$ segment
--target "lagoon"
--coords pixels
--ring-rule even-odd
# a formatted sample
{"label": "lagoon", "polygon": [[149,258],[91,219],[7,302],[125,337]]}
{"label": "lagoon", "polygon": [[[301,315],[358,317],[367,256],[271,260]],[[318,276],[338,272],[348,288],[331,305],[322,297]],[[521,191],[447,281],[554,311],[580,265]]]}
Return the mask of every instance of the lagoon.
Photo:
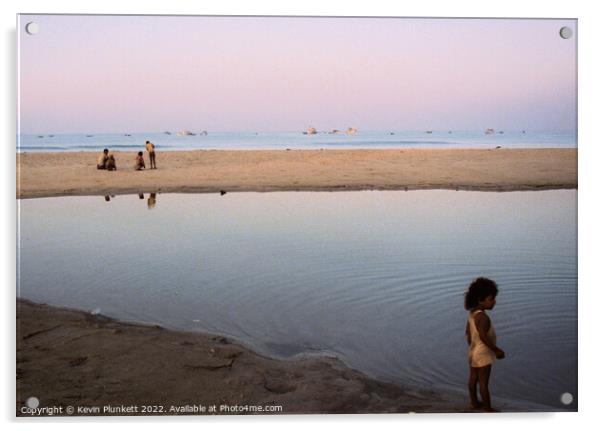
{"label": "lagoon", "polygon": [[[189,194],[132,195],[28,199],[19,201],[18,296],[39,302],[99,312],[118,319],[159,324],[171,328],[225,334],[268,356],[289,357],[300,354],[334,354],[350,366],[379,379],[428,389],[456,391],[464,397],[467,368],[463,292],[472,279],[483,274],[496,280],[500,288],[497,307],[490,313],[507,359],[494,364],[491,387],[493,396],[542,405],[542,409],[576,409],[577,377],[577,259],[576,190],[501,193],[425,190],[419,191],[304,192]],[[561,405],[560,395],[570,391],[576,399],[571,406]]]}

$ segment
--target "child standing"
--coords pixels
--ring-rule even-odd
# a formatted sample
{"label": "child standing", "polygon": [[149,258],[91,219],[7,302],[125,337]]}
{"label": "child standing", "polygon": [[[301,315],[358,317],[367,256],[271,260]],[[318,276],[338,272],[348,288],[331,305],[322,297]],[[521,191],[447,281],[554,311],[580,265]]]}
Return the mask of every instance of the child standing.
{"label": "child standing", "polygon": [[[503,359],[505,355],[504,351],[497,347],[496,335],[491,320],[484,310],[492,310],[496,303],[496,298],[498,291],[497,284],[488,278],[480,277],[473,281],[465,294],[465,309],[469,311],[466,327],[466,336],[469,347],[468,352],[468,358],[470,370],[468,385],[471,406],[475,409],[482,408],[487,412],[497,412],[492,408],[488,386],[492,364],[497,359]],[[479,403],[477,396],[477,384],[478,382],[482,403]]]}

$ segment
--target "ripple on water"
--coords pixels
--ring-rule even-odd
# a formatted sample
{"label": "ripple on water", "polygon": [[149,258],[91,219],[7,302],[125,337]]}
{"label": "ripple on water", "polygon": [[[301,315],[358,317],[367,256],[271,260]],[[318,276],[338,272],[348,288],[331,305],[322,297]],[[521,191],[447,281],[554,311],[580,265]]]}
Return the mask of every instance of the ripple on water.
{"label": "ripple on water", "polygon": [[[575,191],[503,193],[424,191],[420,192],[389,192],[229,194],[227,201],[212,195],[159,195],[151,213],[136,196],[120,196],[108,203],[98,198],[33,199],[21,202],[20,294],[29,299],[87,309],[99,308],[114,317],[158,323],[175,328],[210,331],[236,338],[263,353],[284,356],[315,352],[333,352],[354,368],[391,381],[437,387],[445,385],[464,390],[467,364],[463,294],[471,280],[481,275],[496,279],[501,290],[491,315],[502,346],[509,358],[496,364],[494,386],[497,395],[558,405],[558,392],[576,392],[577,298]],[[107,231],[114,237],[107,245]]]}

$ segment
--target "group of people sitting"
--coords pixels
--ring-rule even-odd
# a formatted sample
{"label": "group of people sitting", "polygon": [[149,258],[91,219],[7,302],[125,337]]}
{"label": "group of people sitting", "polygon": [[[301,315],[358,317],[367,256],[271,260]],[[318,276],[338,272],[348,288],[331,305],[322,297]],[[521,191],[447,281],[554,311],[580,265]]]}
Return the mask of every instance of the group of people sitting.
{"label": "group of people sitting", "polygon": [[105,169],[111,171],[116,170],[116,162],[114,156],[109,154],[109,150],[105,148],[102,153],[99,157],[97,163],[97,169]]}
{"label": "group of people sitting", "polygon": [[[115,158],[112,154],[109,154],[109,150],[105,148],[102,153],[99,157],[97,163],[97,169],[102,169],[110,171],[117,170]],[[146,149],[149,155],[150,169],[156,169],[155,152],[155,148],[154,144],[149,141],[146,141]],[[134,170],[140,170],[145,169],[145,163],[142,151],[139,151],[136,156],[134,166]]]}

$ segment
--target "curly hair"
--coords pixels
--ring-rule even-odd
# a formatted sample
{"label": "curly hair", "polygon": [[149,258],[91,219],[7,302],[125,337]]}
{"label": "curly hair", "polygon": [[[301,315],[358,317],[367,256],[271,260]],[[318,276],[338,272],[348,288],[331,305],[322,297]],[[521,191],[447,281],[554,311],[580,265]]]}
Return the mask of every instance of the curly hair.
{"label": "curly hair", "polygon": [[472,310],[477,307],[478,303],[489,296],[493,296],[495,298],[498,293],[498,289],[497,284],[492,280],[484,277],[480,277],[472,281],[464,295],[464,306],[466,310]]}

